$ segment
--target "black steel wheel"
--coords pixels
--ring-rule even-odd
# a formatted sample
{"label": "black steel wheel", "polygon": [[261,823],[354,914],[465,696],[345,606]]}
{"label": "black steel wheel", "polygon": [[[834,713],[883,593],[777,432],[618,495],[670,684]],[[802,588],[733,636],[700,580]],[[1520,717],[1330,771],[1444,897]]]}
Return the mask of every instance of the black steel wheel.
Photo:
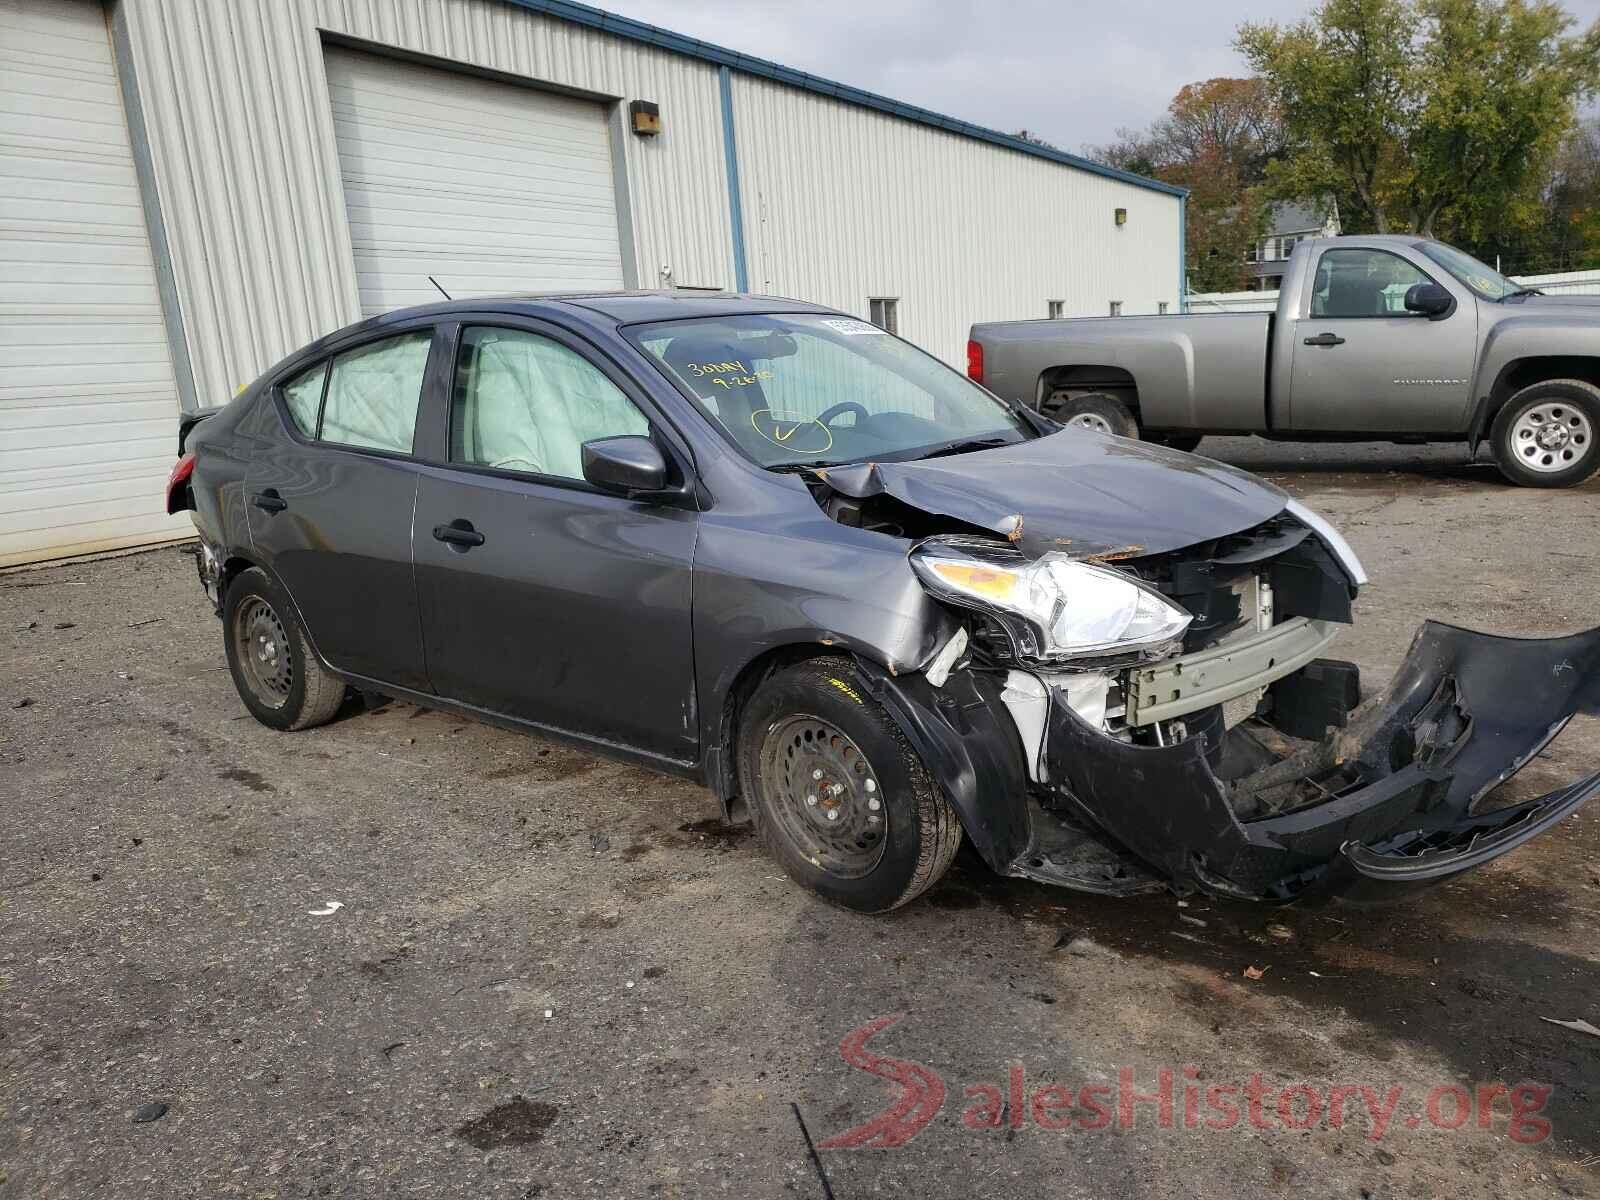
{"label": "black steel wheel", "polygon": [[858,878],[870,874],[882,858],[888,815],[883,806],[875,773],[855,743],[828,720],[804,713],[773,723],[765,733],[761,750],[762,775],[773,792],[772,814],[782,827],[783,834],[816,867],[840,878]]}
{"label": "black steel wheel", "polygon": [[768,677],[744,706],[736,749],[740,784],[766,848],[792,878],[830,902],[861,912],[882,913],[911,901],[945,874],[959,846],[962,831],[957,815],[895,722],[870,696],[867,685],[849,660],[830,656],[808,660]]}
{"label": "black steel wheel", "polygon": [[224,599],[225,654],[237,691],[250,712],[262,723],[278,730],[300,730],[324,723],[333,717],[346,695],[345,685],[323,666],[314,653],[287,594],[261,568],[249,568],[230,580]]}

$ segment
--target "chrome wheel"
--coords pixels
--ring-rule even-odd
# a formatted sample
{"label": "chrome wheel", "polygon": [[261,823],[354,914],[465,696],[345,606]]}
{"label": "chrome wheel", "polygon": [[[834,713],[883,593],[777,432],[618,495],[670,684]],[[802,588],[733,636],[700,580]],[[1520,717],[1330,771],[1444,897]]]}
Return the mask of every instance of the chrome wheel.
{"label": "chrome wheel", "polygon": [[1588,452],[1593,442],[1594,433],[1588,417],[1580,408],[1567,401],[1539,401],[1516,418],[1511,431],[1511,449],[1518,462],[1530,470],[1542,473],[1558,472],[1572,466]]}
{"label": "chrome wheel", "polygon": [[1102,434],[1111,435],[1115,432],[1110,423],[1101,415],[1090,412],[1085,412],[1074,415],[1065,423],[1069,426],[1082,427]]}
{"label": "chrome wheel", "polygon": [[857,878],[869,874],[880,862],[884,851],[888,816],[875,772],[854,742],[830,723],[811,715],[799,715],[776,721],[767,731],[761,749],[762,782],[771,790],[771,809],[787,839],[815,867],[839,878]]}
{"label": "chrome wheel", "polygon": [[280,708],[287,702],[293,683],[293,665],[284,625],[272,607],[259,596],[250,596],[234,611],[233,634],[237,656],[245,682],[258,702],[269,708]]}

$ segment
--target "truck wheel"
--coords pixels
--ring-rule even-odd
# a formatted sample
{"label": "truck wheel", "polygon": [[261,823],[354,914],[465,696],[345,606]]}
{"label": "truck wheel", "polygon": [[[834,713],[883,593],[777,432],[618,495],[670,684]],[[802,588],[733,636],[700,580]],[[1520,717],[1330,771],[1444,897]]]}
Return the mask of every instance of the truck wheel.
{"label": "truck wheel", "polygon": [[1139,435],[1137,423],[1127,405],[1115,397],[1105,393],[1057,393],[1052,399],[1052,404],[1046,414],[1065,425],[1086,428],[1102,433],[1137,439]]}
{"label": "truck wheel", "polygon": [[961,825],[954,811],[892,718],[868,696],[866,686],[847,659],[824,657],[800,663],[765,680],[745,707],[736,750],[740,784],[766,848],[792,879],[834,904],[863,913],[883,913],[909,902],[935,883],[949,868],[961,840]]}
{"label": "truck wheel", "polygon": [[223,621],[226,659],[238,693],[253,716],[264,725],[284,731],[305,729],[331,721],[346,695],[346,686],[323,667],[311,648],[287,595],[262,569],[249,568],[230,581],[224,600]]}
{"label": "truck wheel", "polygon": [[1590,477],[1600,465],[1600,445],[1596,445],[1600,424],[1600,388],[1582,380],[1564,379],[1536,383],[1512,395],[1494,419],[1490,438],[1499,469],[1514,483],[1524,486],[1555,488],[1575,485]]}

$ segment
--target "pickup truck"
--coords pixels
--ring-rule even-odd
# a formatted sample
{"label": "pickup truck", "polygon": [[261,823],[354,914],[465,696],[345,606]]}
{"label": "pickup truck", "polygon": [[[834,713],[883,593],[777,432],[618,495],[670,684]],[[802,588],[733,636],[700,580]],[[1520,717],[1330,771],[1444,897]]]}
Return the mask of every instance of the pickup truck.
{"label": "pickup truck", "polygon": [[1411,235],[1312,238],[1297,244],[1288,263],[1275,313],[1224,313],[1015,321],[973,325],[968,346],[968,374],[997,395],[1026,404],[1063,423],[1192,450],[1206,434],[1247,434],[1287,441],[1465,442],[1473,453],[1488,440],[1501,471],[1517,485],[1570,487],[1600,468],[1600,296],[1551,296],[1523,287],[1453,246]]}

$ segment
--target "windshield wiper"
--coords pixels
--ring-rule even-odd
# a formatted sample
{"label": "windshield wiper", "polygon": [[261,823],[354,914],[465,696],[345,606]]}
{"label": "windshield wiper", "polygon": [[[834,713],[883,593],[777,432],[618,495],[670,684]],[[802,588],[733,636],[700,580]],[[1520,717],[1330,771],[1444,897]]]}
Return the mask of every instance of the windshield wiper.
{"label": "windshield wiper", "polygon": [[1535,288],[1520,288],[1501,296],[1502,300],[1510,299],[1529,296],[1540,296],[1544,295],[1542,290]]}
{"label": "windshield wiper", "polygon": [[766,466],[766,470],[776,473],[796,473],[804,471],[813,471],[830,467],[849,465],[845,462],[838,462],[827,460],[813,460],[798,462],[785,462]]}
{"label": "windshield wiper", "polygon": [[937,446],[917,456],[913,461],[917,461],[944,456],[953,455],[1014,444],[1023,439],[1012,439],[1000,437],[962,440]]}

